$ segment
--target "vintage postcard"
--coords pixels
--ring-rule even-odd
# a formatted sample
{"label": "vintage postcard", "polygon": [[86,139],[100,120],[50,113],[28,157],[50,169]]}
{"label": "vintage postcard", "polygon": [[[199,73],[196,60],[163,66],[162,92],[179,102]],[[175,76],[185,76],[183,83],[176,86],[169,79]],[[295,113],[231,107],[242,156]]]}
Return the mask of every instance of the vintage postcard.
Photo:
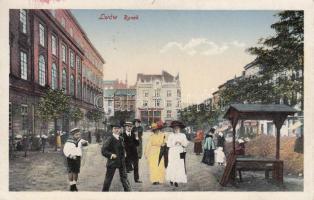
{"label": "vintage postcard", "polygon": [[3,30],[1,44],[5,53],[1,54],[3,69],[3,94],[8,97],[2,100],[6,115],[2,117],[5,130],[2,135],[1,151],[8,153],[4,157],[1,171],[4,175],[1,191],[3,199],[49,199],[56,195],[62,198],[80,199],[117,198],[226,198],[253,199],[288,198],[313,199],[312,150],[311,122],[313,118],[313,107],[311,102],[313,73],[311,68],[313,47],[312,37],[314,24],[313,1],[294,2],[282,1],[276,6],[271,2],[227,5],[211,2],[189,3],[149,1],[139,3],[77,2],[66,0],[32,0],[24,2],[1,3],[3,12],[1,22],[6,25]]}

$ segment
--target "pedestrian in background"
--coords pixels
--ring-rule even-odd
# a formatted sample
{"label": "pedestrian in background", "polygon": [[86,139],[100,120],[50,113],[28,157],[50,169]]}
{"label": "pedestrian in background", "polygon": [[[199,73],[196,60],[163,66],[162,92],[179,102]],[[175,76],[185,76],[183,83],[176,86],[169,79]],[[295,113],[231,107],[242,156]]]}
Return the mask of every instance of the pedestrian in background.
{"label": "pedestrian in background", "polygon": [[134,181],[137,183],[141,183],[141,181],[139,179],[139,159],[138,155],[137,148],[139,145],[139,139],[138,132],[132,132],[132,122],[125,122],[124,126],[125,128],[123,133],[122,136],[124,138],[124,142],[126,154],[126,166],[127,172],[132,172],[130,171],[134,170]]}
{"label": "pedestrian in background", "polygon": [[145,148],[145,152],[144,154],[148,161],[150,177],[150,180],[153,185],[157,185],[164,182],[165,176],[165,170],[164,159],[160,159],[159,160],[161,147],[166,145],[166,137],[165,133],[161,132],[162,126],[162,124],[153,123],[151,126],[152,132],[154,132],[150,136],[148,140],[147,144]]}
{"label": "pedestrian in background", "polygon": [[235,149],[236,152],[234,153],[237,155],[245,155],[245,141],[241,138],[239,139],[238,139],[236,148]]}
{"label": "pedestrian in background", "polygon": [[48,136],[44,135],[42,135],[41,138],[42,151],[44,154],[45,149]]}
{"label": "pedestrian in background", "polygon": [[62,131],[57,131],[56,140],[56,150],[59,151],[60,151],[62,142],[61,141],[61,136],[63,135]]}
{"label": "pedestrian in background", "polygon": [[215,151],[215,155],[216,163],[219,165],[224,165],[225,163],[225,155],[223,151],[223,148],[221,147],[217,147],[217,149]]}
{"label": "pedestrian in background", "polygon": [[222,147],[224,151],[225,147],[224,149],[225,142],[225,138],[222,132],[220,132],[218,133],[217,142],[217,147]]}
{"label": "pedestrian in background", "polygon": [[70,187],[70,191],[78,191],[76,184],[77,184],[78,179],[78,175],[80,172],[81,161],[82,153],[82,147],[88,145],[88,141],[81,139],[81,135],[80,130],[81,129],[75,128],[70,131],[70,136],[66,142],[63,149],[63,152],[67,159],[68,171],[68,176]]}
{"label": "pedestrian in background", "polygon": [[178,187],[178,183],[187,183],[187,179],[185,163],[186,150],[184,149],[188,146],[188,141],[185,134],[181,133],[181,129],[185,128],[185,126],[182,122],[178,121],[172,121],[170,127],[173,128],[173,134],[168,135],[167,146],[169,147],[168,164],[166,172],[166,179],[171,182],[170,183],[171,185],[175,184],[175,187]]}
{"label": "pedestrian in background", "polygon": [[127,177],[125,161],[125,155],[124,138],[120,136],[121,132],[121,127],[120,123],[113,122],[111,126],[112,128],[112,134],[105,140],[101,150],[103,156],[104,156],[108,159],[107,162],[106,166],[107,168],[104,182],[102,191],[109,191],[110,186],[115,173],[115,169],[119,169],[120,180],[123,186],[125,192],[126,191],[131,191],[130,185]]}
{"label": "pedestrian in background", "polygon": [[87,132],[88,136],[88,141],[91,145],[92,141],[92,135],[90,131]]}
{"label": "pedestrian in background", "polygon": [[196,153],[196,155],[200,155],[202,152],[202,142],[204,138],[204,131],[202,130],[198,130],[196,133],[196,137],[194,139],[194,153]]}
{"label": "pedestrian in background", "polygon": [[141,120],[139,119],[134,119],[133,123],[134,127],[133,127],[131,132],[135,134],[137,133],[138,135],[139,140],[139,144],[137,148],[138,158],[140,159],[142,158],[143,150],[142,140],[143,132],[143,127],[141,125]]}
{"label": "pedestrian in background", "polygon": [[215,162],[215,154],[214,149],[215,151],[215,146],[213,138],[213,134],[215,130],[216,129],[211,128],[209,133],[205,136],[204,148],[204,152],[202,162],[208,165],[209,165],[213,166]]}

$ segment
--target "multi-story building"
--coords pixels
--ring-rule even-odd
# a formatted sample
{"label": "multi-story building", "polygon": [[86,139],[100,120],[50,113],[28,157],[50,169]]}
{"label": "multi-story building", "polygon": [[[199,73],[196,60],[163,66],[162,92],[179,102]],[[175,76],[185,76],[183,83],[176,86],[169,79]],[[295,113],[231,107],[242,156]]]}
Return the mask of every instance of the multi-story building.
{"label": "multi-story building", "polygon": [[[289,116],[285,122],[284,123],[281,130],[281,135],[282,135],[290,136],[299,135],[302,131],[301,127],[303,123],[301,122],[303,119],[303,112],[299,112],[294,115],[293,117]],[[256,124],[254,120],[253,122],[257,127],[258,125],[257,132],[261,134],[274,135],[275,135],[276,131],[275,125],[274,125],[272,121],[263,120],[259,120]],[[280,77],[287,77],[288,79],[292,79],[296,77],[299,78],[303,78],[303,75],[301,71],[294,72],[290,70],[291,71],[285,71],[279,74],[274,74],[271,80],[269,80],[270,83],[276,85],[279,78]],[[245,71],[244,70],[245,77],[252,77],[250,76],[260,77],[261,75],[261,70],[262,70],[260,65],[258,65],[253,61],[244,67]],[[300,111],[302,106],[301,107],[301,103],[299,103],[294,106],[294,108]],[[284,101],[282,98],[277,100],[278,101],[273,103],[279,103],[283,105]],[[298,92],[296,92],[297,97],[298,99],[301,94]],[[252,124],[250,124],[246,127],[251,128]],[[258,103],[260,102],[255,102]]]}
{"label": "multi-story building", "polygon": [[161,120],[165,122],[178,119],[178,111],[181,107],[181,87],[179,77],[180,75],[174,76],[163,70],[161,75],[149,74],[151,75],[143,74],[138,74],[137,76],[136,89],[137,93],[136,108],[136,117],[140,118],[144,124],[149,124]]}
{"label": "multi-story building", "polygon": [[105,116],[108,119],[110,117],[114,116],[114,98],[115,90],[113,89],[106,89],[105,91],[104,89],[103,96],[103,101]]}
{"label": "multi-story building", "polygon": [[114,116],[115,112],[120,111],[132,111],[135,113],[136,91],[135,87],[134,86],[130,87],[128,87],[127,80],[123,82],[117,79],[115,80],[104,80],[103,82],[104,100],[103,98],[104,103],[105,115],[107,119],[110,117]]}
{"label": "multi-story building", "polygon": [[136,89],[131,89],[116,89],[114,95],[114,112],[121,111],[131,111],[135,113],[136,103]]}
{"label": "multi-story building", "polygon": [[[274,135],[276,134],[276,130],[275,126],[272,121],[266,120],[247,120],[243,122],[237,127],[243,126],[243,130],[248,134],[261,134]],[[294,108],[300,111],[293,116],[289,116],[282,126],[281,131],[281,136],[293,136],[301,134],[303,130],[302,129],[303,113],[301,110],[302,105],[299,103],[294,106]],[[242,76],[237,78],[239,78],[261,77],[261,66],[256,64],[254,61],[245,66]],[[288,79],[299,78],[303,77],[302,71],[294,72],[290,71],[286,71],[279,74],[274,74],[272,78],[268,82],[268,83],[276,85],[279,77],[287,77]],[[219,91],[223,90],[226,84],[233,84],[236,79],[232,79],[221,85],[217,91],[213,93],[213,108],[218,107],[219,103],[224,101],[219,95]],[[273,103],[277,103],[283,104],[284,100],[282,98]],[[296,94],[297,98],[299,98],[301,94],[297,91]],[[220,129],[224,129],[230,125],[225,125]],[[253,103],[261,103],[259,100]]]}
{"label": "multi-story building", "polygon": [[[10,130],[20,134],[29,133],[39,134],[41,131],[47,133],[47,129],[53,129],[53,123],[45,123],[35,114],[37,107],[40,98],[48,87],[55,89],[64,89],[64,92],[71,97],[71,105],[79,107],[84,114],[90,110],[95,109],[95,104],[98,96],[102,96],[102,88],[103,66],[105,62],[88,38],[86,34],[75,18],[69,10],[10,10],[9,16],[10,68],[10,92],[9,96],[10,114],[10,122],[9,126]],[[72,124],[67,120],[60,120],[58,123],[58,129],[67,131],[71,128]],[[102,101],[97,103],[102,105]]]}
{"label": "multi-story building", "polygon": [[103,82],[103,86],[104,90],[115,89],[126,89],[128,88],[127,81],[128,80],[124,81],[126,82],[124,83],[121,81],[117,79],[115,80],[104,80]]}

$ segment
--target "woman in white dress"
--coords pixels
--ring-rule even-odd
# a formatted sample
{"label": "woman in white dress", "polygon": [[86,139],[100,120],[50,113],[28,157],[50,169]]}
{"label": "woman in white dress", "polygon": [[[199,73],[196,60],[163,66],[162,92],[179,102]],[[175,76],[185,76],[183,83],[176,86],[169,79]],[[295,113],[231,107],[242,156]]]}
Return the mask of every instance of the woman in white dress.
{"label": "woman in white dress", "polygon": [[174,130],[174,134],[169,134],[167,142],[167,146],[169,147],[168,156],[168,164],[166,172],[166,180],[170,181],[170,184],[173,185],[173,184],[177,187],[178,187],[178,183],[187,183],[187,178],[185,164],[185,156],[186,152],[185,148],[186,148],[188,144],[188,139],[187,141],[186,135],[180,132],[180,129],[185,127],[186,126],[182,123],[178,121],[173,121],[170,126]]}

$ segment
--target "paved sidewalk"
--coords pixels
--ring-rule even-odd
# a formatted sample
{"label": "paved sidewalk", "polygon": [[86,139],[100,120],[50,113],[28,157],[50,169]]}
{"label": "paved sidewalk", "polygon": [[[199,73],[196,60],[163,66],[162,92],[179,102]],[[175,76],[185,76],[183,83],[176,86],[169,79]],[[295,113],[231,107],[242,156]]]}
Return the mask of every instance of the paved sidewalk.
{"label": "paved sidewalk", "polygon": [[[201,163],[202,156],[195,155],[192,151],[194,143],[190,143],[187,149],[187,159],[186,157],[188,184],[179,184],[178,188],[172,186],[168,183],[157,185],[152,185],[149,180],[149,173],[147,160],[144,158],[140,160],[139,167],[140,178],[144,183],[135,183],[133,179],[133,173],[129,173],[128,177],[133,191],[303,191],[303,179],[294,177],[284,177],[285,186],[278,186],[266,181],[262,173],[254,173],[246,172],[243,177],[244,182],[236,184],[235,186],[221,187],[219,184],[219,178],[223,172],[223,167],[219,166],[208,166]],[[17,152],[18,157],[10,161],[10,181],[9,186],[11,191],[68,191],[68,186],[66,165],[64,157],[61,152],[50,151],[46,153],[36,152],[30,152],[27,158],[22,157],[23,152]],[[106,158],[101,155],[101,144],[90,144],[88,147],[84,148],[82,162],[81,172],[79,178],[78,187],[79,191],[101,191],[106,171]],[[124,191],[119,178],[119,173],[117,169],[111,186],[110,191]],[[144,147],[150,133],[144,133]]]}

